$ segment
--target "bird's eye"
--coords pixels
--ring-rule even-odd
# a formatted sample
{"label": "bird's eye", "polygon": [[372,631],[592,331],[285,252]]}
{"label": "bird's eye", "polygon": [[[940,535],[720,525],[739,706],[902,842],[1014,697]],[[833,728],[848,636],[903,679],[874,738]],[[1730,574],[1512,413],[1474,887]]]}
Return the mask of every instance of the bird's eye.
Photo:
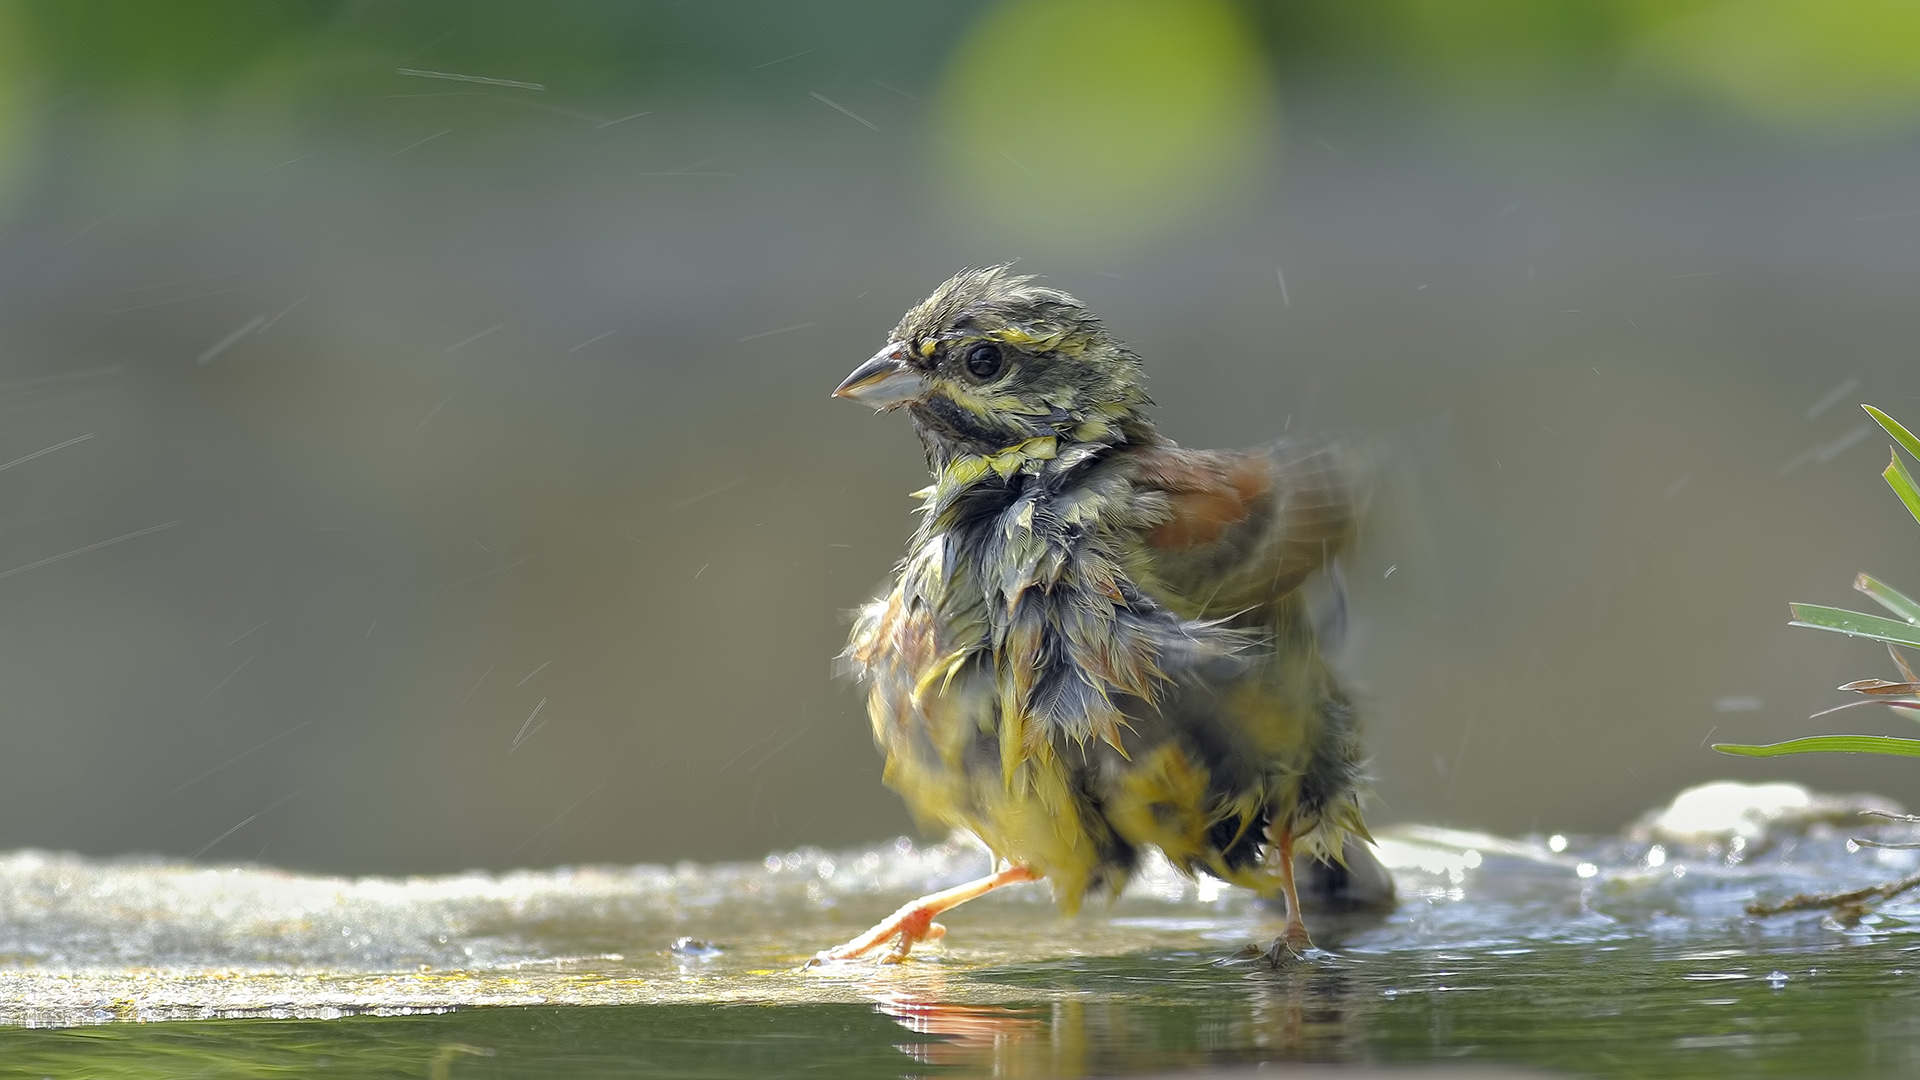
{"label": "bird's eye", "polygon": [[993,344],[983,343],[972,346],[965,355],[965,365],[969,374],[978,379],[989,379],[998,374],[1002,367],[1003,359],[1000,347]]}

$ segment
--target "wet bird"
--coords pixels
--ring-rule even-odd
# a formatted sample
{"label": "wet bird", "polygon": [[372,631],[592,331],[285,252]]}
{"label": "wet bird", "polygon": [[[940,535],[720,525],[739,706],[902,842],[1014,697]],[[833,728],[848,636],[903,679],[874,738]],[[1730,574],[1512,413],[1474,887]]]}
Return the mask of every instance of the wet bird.
{"label": "wet bird", "polygon": [[1287,898],[1287,925],[1266,953],[1276,962],[1310,948],[1293,871],[1296,853],[1341,863],[1350,838],[1369,840],[1361,814],[1362,752],[1355,711],[1321,654],[1305,585],[1351,544],[1356,504],[1336,448],[1288,441],[1239,452],[1180,448],[1148,419],[1141,361],[1074,297],[998,266],[960,272],[902,318],[885,347],[844,379],[834,396],[910,415],[934,478],[920,493],[922,519],[887,593],[858,612],[845,660],[866,687],[874,735],[886,758],[885,779],[921,822],[972,831],[1005,863],[993,875],[907,904],[867,933],[814,959],[904,958],[915,944],[944,934],[936,915],[1005,884],[1046,878],[1069,914],[1091,893],[1118,893],[1145,847],[1158,847],[1175,866]]}

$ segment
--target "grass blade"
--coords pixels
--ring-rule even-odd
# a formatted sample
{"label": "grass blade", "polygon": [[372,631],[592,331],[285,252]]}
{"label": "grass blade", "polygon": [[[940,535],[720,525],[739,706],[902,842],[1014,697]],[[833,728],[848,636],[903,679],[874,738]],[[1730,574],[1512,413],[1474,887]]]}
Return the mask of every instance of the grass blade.
{"label": "grass blade", "polygon": [[1920,626],[1866,614],[1810,604],[1790,604],[1793,617],[1791,625],[1824,630],[1896,644],[1920,648]]}
{"label": "grass blade", "polygon": [[1916,521],[1920,523],[1920,488],[1916,488],[1915,480],[1896,453],[1892,455],[1889,466],[1883,471],[1882,476],[1899,497]]}
{"label": "grass blade", "polygon": [[1834,713],[1854,708],[1878,705],[1883,705],[1891,708],[1920,710],[1920,701],[1908,699],[1895,699],[1889,700],[1868,698],[1870,699],[1852,701],[1811,714],[1810,719],[1816,719]]}
{"label": "grass blade", "polygon": [[1869,405],[1863,405],[1864,410],[1904,448],[1917,459],[1920,459],[1920,439],[1916,437],[1900,424],[1883,412]]}
{"label": "grass blade", "polygon": [[1807,737],[1779,743],[1762,745],[1734,744],[1712,744],[1715,751],[1736,756],[1759,757],[1772,757],[1808,753],[1858,753],[1900,756],[1920,756],[1920,740],[1870,735],[1827,735]]}
{"label": "grass blade", "polygon": [[1920,603],[1907,597],[1891,587],[1865,574],[1861,574],[1856,577],[1853,587],[1909,622],[1920,626]]}
{"label": "grass blade", "polygon": [[1920,681],[1895,682],[1874,678],[1873,679],[1859,680],[1844,684],[1836,689],[1843,691],[1875,696],[1913,696],[1920,693]]}

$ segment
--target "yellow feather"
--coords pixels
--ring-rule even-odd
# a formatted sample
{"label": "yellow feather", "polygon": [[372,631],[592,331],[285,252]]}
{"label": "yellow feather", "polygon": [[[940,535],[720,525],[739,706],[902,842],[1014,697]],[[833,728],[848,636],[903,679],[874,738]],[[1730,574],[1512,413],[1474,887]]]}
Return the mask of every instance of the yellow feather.
{"label": "yellow feather", "polygon": [[1024,717],[1018,708],[1007,708],[1003,707],[1003,711],[1000,729],[1000,752],[1004,785],[1010,790],[1014,787],[1016,773],[1023,760],[1024,746]]}
{"label": "yellow feather", "polygon": [[969,650],[964,648],[950,653],[933,664],[917,681],[911,695],[911,699],[917,707],[925,700],[934,683],[941,683],[941,694],[945,693],[953,678],[969,654]]}

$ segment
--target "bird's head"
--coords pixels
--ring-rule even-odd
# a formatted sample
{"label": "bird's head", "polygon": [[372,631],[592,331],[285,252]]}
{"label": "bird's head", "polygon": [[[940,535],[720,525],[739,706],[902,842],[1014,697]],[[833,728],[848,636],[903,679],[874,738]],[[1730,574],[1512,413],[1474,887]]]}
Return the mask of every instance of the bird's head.
{"label": "bird's head", "polygon": [[888,344],[841,382],[833,394],[883,410],[907,407],[936,465],[965,454],[990,456],[1029,440],[1050,437],[1059,444],[1151,442],[1153,429],[1142,410],[1151,403],[1143,389],[1140,359],[1117,340],[1074,297],[1010,272],[1005,265],[961,271],[908,312],[892,332]]}

